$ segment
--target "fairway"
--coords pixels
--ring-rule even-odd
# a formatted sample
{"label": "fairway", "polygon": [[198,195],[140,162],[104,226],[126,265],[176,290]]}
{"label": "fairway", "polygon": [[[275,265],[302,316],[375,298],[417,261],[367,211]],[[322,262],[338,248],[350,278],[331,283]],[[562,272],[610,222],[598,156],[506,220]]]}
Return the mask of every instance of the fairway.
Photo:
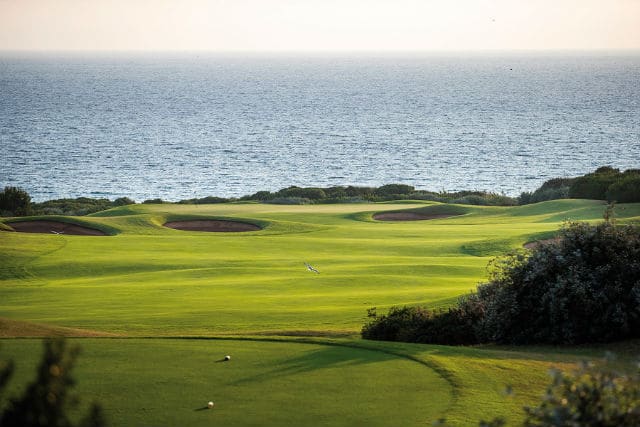
{"label": "fairway", "polygon": [[[429,368],[414,361],[380,352],[339,346],[280,342],[228,341],[146,340],[143,344],[136,340],[110,340],[82,340],[83,353],[76,373],[81,380],[78,389],[86,403],[96,400],[103,403],[113,425],[183,425],[196,426],[219,425],[229,426],[306,425],[311,418],[323,425],[338,426],[361,425],[385,426],[397,423],[404,425],[421,425],[442,412],[451,403],[452,390],[448,383]],[[26,380],[33,370],[41,345],[38,341],[3,342],[3,353],[21,359],[19,378]],[[213,410],[204,409],[208,401],[216,402]],[[230,362],[221,362],[225,354],[233,355]]]}
{"label": "fairway", "polygon": [[[50,220],[70,221],[106,232],[105,236],[0,232],[0,314],[1,358],[12,357],[31,367],[39,355],[39,340],[13,340],[8,338],[58,334],[92,337],[72,340],[84,349],[77,371],[81,395],[103,402],[112,425],[214,425],[259,425],[424,425],[443,416],[454,426],[497,415],[518,420],[521,406],[536,401],[548,381],[546,371],[550,365],[569,367],[585,354],[598,357],[605,349],[596,347],[583,350],[462,348],[362,341],[357,336],[371,306],[383,312],[392,305],[423,304],[433,308],[446,307],[485,278],[487,261],[532,241],[552,237],[564,220],[601,220],[605,205],[598,201],[561,200],[519,207],[485,207],[416,202],[290,206],[249,203],[206,205],[130,205],[79,218],[46,217]],[[234,221],[255,225],[256,231],[208,232],[178,230],[162,226],[170,221]],[[619,222],[640,220],[640,204],[617,205],[616,216]],[[375,221],[374,214],[401,212],[407,218],[432,218],[408,221]],[[21,367],[15,382],[26,381],[32,370]],[[515,397],[504,397],[505,385],[514,383]],[[217,402],[215,410],[196,411],[210,400]],[[226,354],[233,354],[232,362],[215,363]],[[318,270],[319,275],[306,269],[305,261]]]}

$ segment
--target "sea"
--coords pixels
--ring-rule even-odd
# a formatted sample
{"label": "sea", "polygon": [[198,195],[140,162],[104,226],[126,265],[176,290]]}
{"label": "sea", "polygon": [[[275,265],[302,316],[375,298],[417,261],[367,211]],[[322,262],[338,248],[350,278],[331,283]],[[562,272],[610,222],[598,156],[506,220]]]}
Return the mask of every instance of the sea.
{"label": "sea", "polygon": [[576,176],[606,165],[622,169],[640,168],[640,52],[600,52],[369,53],[256,54],[92,52],[58,53],[0,52],[0,186],[18,186],[28,191],[34,201],[81,196],[112,199],[125,196],[138,201],[154,198],[170,201],[207,196],[234,197],[292,186],[376,186],[398,182],[433,191],[482,190],[514,196],[534,189],[551,177]]}

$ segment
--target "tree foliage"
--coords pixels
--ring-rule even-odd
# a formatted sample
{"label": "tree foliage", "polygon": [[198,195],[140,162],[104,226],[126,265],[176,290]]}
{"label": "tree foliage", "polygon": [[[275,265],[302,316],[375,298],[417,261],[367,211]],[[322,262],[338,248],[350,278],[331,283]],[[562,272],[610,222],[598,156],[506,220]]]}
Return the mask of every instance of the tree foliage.
{"label": "tree foliage", "polygon": [[26,216],[31,214],[31,197],[26,191],[18,187],[6,186],[3,191],[0,192],[0,215],[5,216]]}

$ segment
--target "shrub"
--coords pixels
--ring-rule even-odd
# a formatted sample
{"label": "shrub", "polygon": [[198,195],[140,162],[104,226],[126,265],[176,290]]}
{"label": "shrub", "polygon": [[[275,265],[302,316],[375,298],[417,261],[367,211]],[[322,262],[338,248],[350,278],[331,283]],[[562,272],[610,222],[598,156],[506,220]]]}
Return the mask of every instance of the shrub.
{"label": "shrub", "polygon": [[623,203],[640,202],[640,169],[629,169],[623,172],[618,169],[605,166],[585,175],[574,178],[554,178],[547,181],[534,192],[523,192],[517,200],[521,205],[549,200],[565,198],[578,198],[615,201]]}
{"label": "shrub", "polygon": [[312,200],[321,200],[327,197],[325,191],[319,188],[302,188],[293,186],[288,188],[280,190],[276,193],[276,197],[285,198],[304,198]]}
{"label": "shrub", "polygon": [[[22,396],[10,399],[8,404],[0,415],[0,425],[7,427],[71,427],[77,424],[71,422],[68,415],[69,411],[78,406],[79,400],[69,392],[75,383],[71,373],[80,350],[76,347],[72,348],[67,348],[63,339],[46,339],[44,343],[44,353],[37,371],[37,377],[32,383],[28,385]],[[104,426],[105,422],[100,406],[93,404],[87,416],[77,426],[95,427]],[[0,393],[7,384],[14,370],[14,364],[10,362],[0,369]]]}
{"label": "shrub", "polygon": [[32,207],[30,195],[24,190],[18,187],[6,186],[2,192],[0,192],[0,215],[5,216],[26,216],[31,214]]}
{"label": "shrub", "polygon": [[160,198],[156,198],[152,199],[148,199],[143,201],[142,203],[145,204],[160,204],[167,203]]}
{"label": "shrub", "polygon": [[240,200],[254,200],[261,201],[273,199],[276,195],[268,191],[260,191],[252,195],[240,198],[242,199]]}
{"label": "shrub", "polygon": [[279,197],[261,201],[264,203],[270,204],[291,205],[303,205],[310,204],[313,202],[307,198],[295,197]]}
{"label": "shrub", "polygon": [[388,341],[400,341],[417,342],[418,331],[423,328],[425,324],[432,315],[427,309],[420,307],[391,307],[387,315],[378,316],[375,308],[369,309],[368,316],[373,319],[363,327],[361,334],[363,338]]}
{"label": "shrub", "polygon": [[595,226],[583,223],[568,224],[561,230],[559,241],[555,244],[540,245],[529,254],[520,253],[495,260],[489,282],[478,287],[477,296],[484,309],[484,315],[478,324],[477,331],[480,341],[520,344],[539,343],[572,344],[590,342],[606,342],[640,336],[640,229],[630,226],[616,226],[606,222]]}
{"label": "shrub", "polygon": [[477,342],[474,330],[474,325],[478,320],[479,313],[476,301],[473,297],[463,297],[459,303],[458,307],[452,308],[445,311],[431,311],[424,307],[392,307],[386,315],[378,316],[375,308],[368,310],[368,317],[373,319],[362,327],[361,336],[366,339],[392,341],[399,341],[451,345],[472,344]]}
{"label": "shrub", "polygon": [[375,189],[374,193],[375,195],[384,197],[386,196],[403,195],[407,195],[412,193],[416,190],[413,186],[402,184],[387,184]]}
{"label": "shrub", "polygon": [[606,196],[607,200],[614,201],[621,203],[625,203],[640,202],[640,175],[635,175],[629,174],[619,181],[611,185],[606,192]]}
{"label": "shrub", "polygon": [[567,374],[557,371],[552,372],[553,380],[539,406],[525,409],[526,417],[524,423],[524,427],[605,427],[640,426],[640,378],[637,372],[630,375],[620,374],[606,367],[599,369],[594,368],[591,364],[584,363],[579,370],[572,374]]}
{"label": "shrub", "polygon": [[604,342],[640,337],[640,228],[631,226],[616,226],[608,221],[598,225],[571,222],[562,228],[557,242],[540,245],[530,252],[521,251],[492,260],[489,281],[478,286],[476,293],[460,299],[457,305],[447,311],[437,313],[414,307],[392,308],[388,315],[375,318],[362,329],[362,338],[446,344],[473,344],[477,342],[492,342],[514,344],[549,343],[554,344],[572,344],[594,342]]}
{"label": "shrub", "polygon": [[[607,427],[640,426],[640,376],[636,370],[631,374],[625,374],[614,371],[607,366],[597,367],[590,363],[583,362],[579,369],[572,373],[566,373],[556,370],[551,371],[552,381],[538,407],[524,407],[525,417],[522,427]],[[491,421],[479,421],[479,427],[504,427],[507,423],[501,418],[496,418]],[[446,419],[437,420],[433,425],[446,426]]]}
{"label": "shrub", "polygon": [[620,170],[608,167],[602,167],[593,172],[574,179],[569,189],[569,197],[575,198],[605,200],[607,191],[610,186],[620,179],[621,175]]}
{"label": "shrub", "polygon": [[234,200],[230,199],[213,196],[205,196],[207,197],[182,200],[179,201],[178,204],[211,204],[226,203]]}
{"label": "shrub", "polygon": [[121,197],[116,199],[112,202],[112,206],[116,207],[134,204],[136,203],[135,201],[127,197]]}
{"label": "shrub", "polygon": [[345,188],[345,192],[348,197],[361,197],[365,199],[370,199],[376,189],[372,187],[361,187],[349,186]]}
{"label": "shrub", "polygon": [[518,203],[521,205],[537,203],[544,201],[552,200],[569,198],[569,186],[562,186],[554,188],[552,187],[543,188],[544,186],[531,193],[532,192],[523,192],[518,199]]}
{"label": "shrub", "polygon": [[115,206],[110,200],[104,198],[98,199],[83,197],[73,199],[66,198],[64,199],[57,199],[33,204],[33,213],[40,215],[84,215],[108,209]]}

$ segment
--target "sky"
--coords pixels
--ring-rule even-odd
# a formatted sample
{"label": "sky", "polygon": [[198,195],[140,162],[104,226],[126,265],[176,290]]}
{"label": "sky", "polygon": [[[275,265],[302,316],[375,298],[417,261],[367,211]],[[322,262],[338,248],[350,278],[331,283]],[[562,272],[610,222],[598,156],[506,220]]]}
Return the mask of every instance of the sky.
{"label": "sky", "polygon": [[640,0],[0,0],[0,50],[180,50],[282,52],[293,51],[401,51],[490,50],[640,49]]}

